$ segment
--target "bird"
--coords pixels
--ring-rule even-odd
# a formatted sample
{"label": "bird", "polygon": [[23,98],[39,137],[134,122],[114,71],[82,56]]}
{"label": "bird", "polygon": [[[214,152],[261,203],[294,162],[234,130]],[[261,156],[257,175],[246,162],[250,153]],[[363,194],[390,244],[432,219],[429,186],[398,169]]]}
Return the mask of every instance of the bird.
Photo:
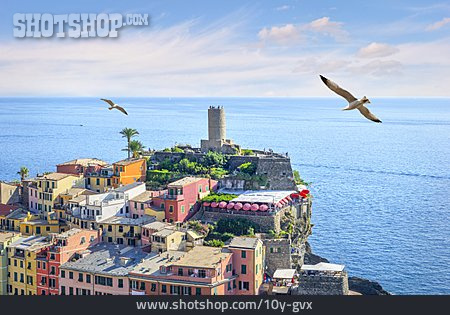
{"label": "bird", "polygon": [[336,83],[328,79],[321,75],[320,74],[320,78],[329,89],[346,99],[349,103],[349,105],[341,110],[349,110],[358,109],[362,115],[368,119],[377,123],[382,123],[382,121],[369,111],[369,109],[364,105],[367,103],[371,103],[369,99],[365,96],[359,100],[352,95],[351,93],[337,85]]}
{"label": "bird", "polygon": [[101,100],[109,104],[110,105],[109,110],[116,109],[120,111],[126,115],[128,115],[128,114],[124,108],[116,104],[112,101],[108,99],[104,99],[102,98]]}

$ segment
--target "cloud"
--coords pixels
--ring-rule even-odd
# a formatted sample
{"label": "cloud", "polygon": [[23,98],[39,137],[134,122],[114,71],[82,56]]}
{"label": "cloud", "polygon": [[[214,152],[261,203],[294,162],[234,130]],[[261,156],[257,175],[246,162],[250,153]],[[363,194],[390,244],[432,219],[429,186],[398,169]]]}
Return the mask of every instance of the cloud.
{"label": "cloud", "polygon": [[398,48],[395,47],[388,44],[372,42],[372,43],[367,46],[363,47],[358,51],[357,56],[363,58],[376,58],[389,56],[398,52]]}
{"label": "cloud", "polygon": [[277,6],[276,11],[282,11],[289,10],[291,7],[288,5],[283,5],[278,7]]}
{"label": "cloud", "polygon": [[339,22],[331,21],[329,17],[323,17],[312,21],[306,25],[306,29],[308,29],[314,32],[334,37],[337,40],[343,40],[347,38],[348,32],[343,29],[343,23]]}
{"label": "cloud", "polygon": [[349,68],[349,71],[355,74],[361,75],[362,74],[376,76],[374,77],[391,76],[401,74],[403,66],[399,61],[393,60],[381,60],[377,59],[361,65],[352,67]]}
{"label": "cloud", "polygon": [[450,23],[450,17],[446,17],[441,20],[427,26],[426,30],[429,31],[433,31],[437,30],[441,28],[447,24]]}
{"label": "cloud", "polygon": [[308,57],[298,61],[296,65],[292,71],[294,73],[307,73],[311,74],[326,73],[331,73],[340,71],[345,69],[351,61],[337,58],[331,58],[327,59],[314,57]]}
{"label": "cloud", "polygon": [[264,28],[259,31],[258,36],[261,40],[266,41],[272,41],[283,45],[292,43],[298,41],[300,38],[300,34],[299,30],[295,25],[291,24],[287,24],[279,27],[278,26],[274,26],[270,28]]}

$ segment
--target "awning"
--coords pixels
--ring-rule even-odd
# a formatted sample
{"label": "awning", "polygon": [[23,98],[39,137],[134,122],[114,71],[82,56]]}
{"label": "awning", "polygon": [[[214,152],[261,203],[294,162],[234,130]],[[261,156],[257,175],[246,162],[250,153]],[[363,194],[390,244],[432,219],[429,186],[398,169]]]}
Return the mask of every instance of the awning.
{"label": "awning", "polygon": [[235,205],[235,203],[231,202],[227,204],[227,209],[233,209]]}
{"label": "awning", "polygon": [[259,209],[259,205],[257,204],[252,204],[251,207],[251,211],[258,211]]}

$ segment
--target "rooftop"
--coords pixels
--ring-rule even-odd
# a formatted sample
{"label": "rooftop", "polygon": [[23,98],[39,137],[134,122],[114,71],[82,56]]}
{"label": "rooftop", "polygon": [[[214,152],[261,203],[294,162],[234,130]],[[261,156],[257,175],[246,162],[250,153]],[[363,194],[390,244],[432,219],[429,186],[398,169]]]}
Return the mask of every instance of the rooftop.
{"label": "rooftop", "polygon": [[238,202],[245,203],[243,202],[252,203],[260,203],[275,204],[295,192],[296,191],[280,190],[262,190],[260,191],[246,191],[241,194],[237,197],[231,200],[234,202]]}
{"label": "rooftop", "polygon": [[169,188],[171,186],[184,186],[198,181],[202,179],[202,178],[188,176],[168,184]]}
{"label": "rooftop", "polygon": [[229,247],[238,248],[255,249],[260,241],[260,239],[255,237],[235,237],[230,241],[229,246]]}
{"label": "rooftop", "polygon": [[61,193],[61,195],[69,195],[71,196],[83,194],[95,194],[95,192],[91,190],[85,188],[73,187],[72,187]]}
{"label": "rooftop", "polygon": [[345,266],[346,265],[334,264],[321,262],[315,265],[303,265],[301,268],[302,271],[313,271],[332,272],[341,272],[344,270]]}
{"label": "rooftop", "polygon": [[57,238],[65,238],[70,237],[77,234],[82,232],[84,230],[77,228],[73,228],[69,230],[56,235]]}
{"label": "rooftop", "polygon": [[130,158],[132,159],[127,159],[123,160],[113,163],[114,165],[125,166],[136,163],[136,162],[140,162],[144,160],[145,159],[135,158]]}
{"label": "rooftop", "polygon": [[141,182],[133,182],[133,183],[126,185],[120,187],[115,189],[114,191],[119,192],[127,192],[127,191],[142,185],[145,185],[145,183]]}
{"label": "rooftop", "polygon": [[232,255],[232,253],[225,249],[215,247],[201,246],[196,246],[185,254],[182,258],[172,265],[188,267],[205,268],[215,268],[218,263]]}
{"label": "rooftop", "polygon": [[99,224],[110,224],[131,225],[143,225],[156,220],[156,218],[152,216],[144,215],[144,216],[137,218],[130,218],[119,216],[113,216],[100,221],[99,220]]}
{"label": "rooftop", "polygon": [[172,224],[164,222],[156,221],[149,223],[142,226],[144,228],[156,230],[160,230],[173,226]]}
{"label": "rooftop", "polygon": [[171,264],[175,261],[178,261],[182,256],[187,253],[183,251],[172,251],[170,250],[159,254],[155,253],[151,253],[140,263],[130,272],[136,274],[151,275],[155,275],[159,274],[159,270],[161,266],[167,266]]}
{"label": "rooftop", "polygon": [[29,212],[22,208],[19,208],[15,210],[8,215],[7,216],[8,219],[22,219],[27,217]]}
{"label": "rooftop", "polygon": [[68,262],[62,265],[61,268],[86,272],[89,272],[114,276],[125,276],[132,270],[133,270],[138,263],[148,255],[136,247],[126,247],[117,245],[103,244],[99,244],[92,247],[88,250],[89,254],[75,261]]}
{"label": "rooftop", "polygon": [[152,199],[152,192],[150,191],[145,191],[145,192],[135,197],[130,199],[131,201],[142,202],[146,202]]}
{"label": "rooftop", "polygon": [[274,273],[272,278],[277,279],[292,279],[294,276],[296,272],[296,270],[294,269],[277,269]]}
{"label": "rooftop", "polygon": [[16,234],[17,236],[17,233],[11,232],[0,232],[0,243],[2,243],[15,236]]}
{"label": "rooftop", "polygon": [[76,159],[66,162],[59,164],[56,166],[71,165],[81,165],[85,167],[92,165],[99,165],[103,166],[108,164],[108,163],[102,160],[95,158],[79,158],[81,159]]}
{"label": "rooftop", "polygon": [[0,204],[0,216],[5,216],[9,214],[13,211],[19,208],[18,206],[2,204]]}
{"label": "rooftop", "polygon": [[48,237],[38,236],[31,236],[29,237],[21,237],[15,241],[9,246],[18,249],[32,251],[38,250],[44,247],[52,245]]}
{"label": "rooftop", "polygon": [[39,176],[35,179],[40,180],[53,180],[58,181],[66,178],[70,176],[77,177],[79,176],[73,174],[69,174],[53,172],[53,173],[46,174],[41,176]]}
{"label": "rooftop", "polygon": [[172,234],[177,232],[182,233],[182,232],[176,230],[169,227],[168,227],[161,229],[151,235],[162,237],[166,237]]}

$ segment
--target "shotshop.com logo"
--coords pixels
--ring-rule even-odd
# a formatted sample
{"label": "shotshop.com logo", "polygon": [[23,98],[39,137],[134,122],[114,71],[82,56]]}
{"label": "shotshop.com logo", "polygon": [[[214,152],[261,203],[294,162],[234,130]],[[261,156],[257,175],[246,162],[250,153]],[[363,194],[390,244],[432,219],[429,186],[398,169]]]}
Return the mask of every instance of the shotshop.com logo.
{"label": "shotshop.com logo", "polygon": [[14,26],[13,33],[14,37],[25,38],[47,38],[55,36],[59,38],[67,37],[72,38],[109,37],[118,37],[118,30],[124,26],[144,26],[149,25],[149,14],[127,14],[124,16],[118,13],[109,14],[77,13],[55,15],[46,13],[42,14],[38,13],[17,13],[13,15],[13,22]]}

